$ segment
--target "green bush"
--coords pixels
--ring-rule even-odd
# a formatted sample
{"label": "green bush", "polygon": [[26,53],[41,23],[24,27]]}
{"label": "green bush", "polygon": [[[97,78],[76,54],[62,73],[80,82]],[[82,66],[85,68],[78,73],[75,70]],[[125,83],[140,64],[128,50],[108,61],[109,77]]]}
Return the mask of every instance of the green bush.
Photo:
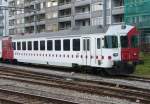
{"label": "green bush", "polygon": [[150,77],[150,53],[145,54],[147,53],[143,54],[145,53],[141,53],[141,55],[140,55],[142,60],[144,61],[144,64],[140,65],[137,65],[136,70],[134,74],[143,76]]}

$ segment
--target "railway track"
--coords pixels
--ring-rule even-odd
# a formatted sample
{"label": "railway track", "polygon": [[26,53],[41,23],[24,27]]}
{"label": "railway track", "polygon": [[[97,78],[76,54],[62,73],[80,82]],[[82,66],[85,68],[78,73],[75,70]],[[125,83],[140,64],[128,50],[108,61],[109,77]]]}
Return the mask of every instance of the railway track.
{"label": "railway track", "polygon": [[[116,79],[114,78],[119,79],[120,79],[132,81],[136,81],[150,83],[150,78],[142,77],[134,75],[123,75],[121,76],[116,76],[110,77],[112,76],[105,77],[107,78],[111,78]],[[68,69],[64,69],[59,67],[52,67],[51,69],[55,71],[55,70],[60,71],[60,70],[64,72],[70,72],[70,71],[69,67]],[[39,66],[35,65],[29,65],[29,67],[35,68],[39,69],[37,68],[42,68],[44,67],[42,66],[38,67],[40,66],[38,65]],[[80,73],[78,69],[75,69],[75,72],[79,73],[78,72]],[[96,76],[100,76],[100,75],[96,73],[92,73],[93,74],[95,75],[96,74]],[[26,67],[28,65],[25,64],[20,65],[22,66],[22,65]],[[50,67],[45,67],[44,69],[48,70],[47,69]],[[91,74],[90,72],[87,73]],[[81,73],[83,73],[82,71]],[[85,75],[85,72],[84,73]]]}
{"label": "railway track", "polygon": [[10,90],[9,88],[9,90],[5,88],[0,88],[0,101],[4,101],[9,103],[7,104],[78,104],[70,101],[68,101],[61,99],[51,98],[39,96],[37,95],[24,92],[19,92],[13,89],[14,90]]}
{"label": "railway track", "polygon": [[141,88],[133,87],[134,86],[121,85],[100,81],[96,81],[86,80],[74,78],[68,78],[61,76],[52,75],[40,73],[33,72],[27,71],[24,70],[24,71],[16,69],[12,71],[12,69],[7,67],[2,67],[1,65],[0,72],[1,76],[0,77],[1,78],[12,80],[21,81],[19,82],[24,82],[28,83],[41,85],[54,87],[66,89],[75,90],[75,91],[87,93],[94,94],[102,96],[107,96],[114,97],[118,98],[125,99],[135,102],[137,101],[142,103],[149,104],[150,102],[150,90]]}
{"label": "railway track", "polygon": [[131,81],[135,81],[147,83],[150,83],[150,78],[142,77],[134,75],[123,75],[121,76],[115,76],[111,77],[111,76],[105,78],[108,78],[119,79]]}
{"label": "railway track", "polygon": [[147,78],[138,76],[132,75],[128,75],[130,76],[125,76],[127,80],[139,81],[144,82],[150,83],[150,78]]}
{"label": "railway track", "polygon": [[5,98],[3,99],[4,98],[0,98],[0,104],[22,104],[11,100],[6,100]]}

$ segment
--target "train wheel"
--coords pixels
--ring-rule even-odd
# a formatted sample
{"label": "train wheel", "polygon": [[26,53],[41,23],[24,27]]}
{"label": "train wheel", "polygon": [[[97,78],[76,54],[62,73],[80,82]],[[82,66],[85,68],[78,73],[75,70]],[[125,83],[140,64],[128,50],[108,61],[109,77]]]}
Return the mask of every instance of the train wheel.
{"label": "train wheel", "polygon": [[132,64],[128,64],[126,69],[126,73],[129,74],[135,73],[134,72],[136,68],[135,66],[137,65]]}

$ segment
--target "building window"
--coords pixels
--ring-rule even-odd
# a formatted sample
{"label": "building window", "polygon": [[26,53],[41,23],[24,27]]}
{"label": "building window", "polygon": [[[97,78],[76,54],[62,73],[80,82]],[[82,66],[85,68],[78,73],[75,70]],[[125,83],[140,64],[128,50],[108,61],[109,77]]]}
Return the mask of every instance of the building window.
{"label": "building window", "polygon": [[73,39],[73,51],[80,51],[80,39]]}
{"label": "building window", "polygon": [[95,17],[97,18],[92,18],[92,26],[99,25],[103,25],[103,18],[101,17]]}
{"label": "building window", "polygon": [[55,49],[56,51],[60,51],[61,49],[61,40],[55,40]]}
{"label": "building window", "polygon": [[101,2],[96,3],[92,4],[92,11],[104,10],[103,9],[103,4],[102,6]]}
{"label": "building window", "polygon": [[47,2],[47,7],[56,6],[58,5],[58,2],[54,0],[52,1]]}
{"label": "building window", "polygon": [[47,14],[47,18],[49,19],[53,18],[57,18],[58,17],[58,13],[56,12],[51,12]]}
{"label": "building window", "polygon": [[63,39],[63,50],[66,51],[70,51],[70,40],[69,39],[65,39],[64,41]]}

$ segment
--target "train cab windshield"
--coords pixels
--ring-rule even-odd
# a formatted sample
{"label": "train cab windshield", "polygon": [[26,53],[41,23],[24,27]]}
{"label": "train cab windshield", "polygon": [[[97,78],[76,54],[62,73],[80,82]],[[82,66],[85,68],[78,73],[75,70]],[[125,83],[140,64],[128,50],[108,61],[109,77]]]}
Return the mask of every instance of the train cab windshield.
{"label": "train cab windshield", "polygon": [[105,36],[104,39],[104,48],[118,48],[118,40],[117,36]]}
{"label": "train cab windshield", "polygon": [[[139,41],[138,40],[138,36],[135,35],[129,38],[127,37],[129,36],[121,36],[120,39],[121,47],[124,48],[129,48],[129,47],[133,48],[137,48],[138,46]],[[129,42],[129,40],[131,44],[130,45],[128,44]]]}
{"label": "train cab windshield", "polygon": [[120,39],[121,47],[124,48],[128,48],[128,36],[121,36]]}

